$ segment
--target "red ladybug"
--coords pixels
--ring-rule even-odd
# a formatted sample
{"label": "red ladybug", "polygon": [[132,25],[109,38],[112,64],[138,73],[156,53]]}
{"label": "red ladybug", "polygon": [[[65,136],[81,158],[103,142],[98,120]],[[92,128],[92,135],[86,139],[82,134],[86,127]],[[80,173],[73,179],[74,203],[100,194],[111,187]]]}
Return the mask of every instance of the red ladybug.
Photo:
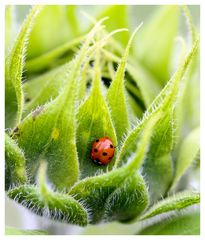
{"label": "red ladybug", "polygon": [[114,150],[115,152],[114,146],[111,139],[107,137],[103,137],[96,140],[92,143],[91,156],[91,160],[92,158],[93,162],[99,165],[107,165],[112,159],[114,155]]}

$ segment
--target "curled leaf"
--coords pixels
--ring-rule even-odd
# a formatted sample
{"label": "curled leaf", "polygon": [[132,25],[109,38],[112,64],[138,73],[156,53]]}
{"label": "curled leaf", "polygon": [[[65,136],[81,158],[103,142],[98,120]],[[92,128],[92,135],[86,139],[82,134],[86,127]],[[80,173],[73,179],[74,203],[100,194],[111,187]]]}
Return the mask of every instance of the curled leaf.
{"label": "curled leaf", "polygon": [[141,235],[199,235],[200,233],[200,214],[199,210],[195,210],[197,211],[192,211],[185,213],[178,213],[177,215],[165,218],[160,221],[155,222],[150,224],[142,229],[136,234]]}
{"label": "curled leaf", "polygon": [[83,206],[77,201],[66,193],[53,192],[45,183],[45,179],[46,163],[42,162],[39,170],[38,179],[39,187],[31,185],[23,185],[12,189],[8,192],[8,196],[29,209],[38,215],[50,218],[59,221],[67,223],[74,224],[82,226],[86,225],[88,220],[86,219],[88,218],[87,213]]}
{"label": "curled leaf", "polygon": [[190,192],[186,191],[187,192],[181,192],[176,194],[176,195],[166,198],[165,199],[160,201],[148,210],[140,219],[141,220],[147,219],[153,217],[157,215],[171,211],[176,211],[187,207],[195,204],[199,204],[200,202],[200,197],[199,193],[194,192]]}
{"label": "curled leaf", "polygon": [[101,221],[122,220],[127,220],[137,216],[146,208],[148,201],[148,197],[146,187],[143,178],[137,173],[130,173],[124,169],[119,169],[106,174],[104,174],[94,177],[87,178],[83,180],[78,183],[71,189],[70,194],[77,200],[82,201],[89,210],[91,223],[97,223]]}
{"label": "curled leaf", "polygon": [[5,137],[5,186],[6,190],[13,185],[17,185],[26,183],[27,179],[26,169],[25,164],[25,158],[23,152],[19,147],[15,141],[6,134]]}

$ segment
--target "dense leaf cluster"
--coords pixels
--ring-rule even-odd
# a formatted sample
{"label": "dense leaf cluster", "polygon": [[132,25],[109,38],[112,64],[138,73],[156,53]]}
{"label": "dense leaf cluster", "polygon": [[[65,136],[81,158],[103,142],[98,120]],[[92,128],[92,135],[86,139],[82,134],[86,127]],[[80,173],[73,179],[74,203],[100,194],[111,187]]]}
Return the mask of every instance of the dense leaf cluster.
{"label": "dense leaf cluster", "polygon": [[[34,6],[25,20],[17,37],[10,50],[6,54],[5,72],[6,88],[6,125],[7,129],[5,142],[6,158],[6,190],[8,196],[37,214],[46,217],[68,223],[84,226],[101,222],[137,220],[141,221],[168,212],[175,212],[200,202],[199,193],[190,187],[189,183],[182,180],[192,168],[192,163],[199,158],[199,124],[194,116],[189,113],[189,124],[186,120],[188,106],[183,99],[190,95],[192,83],[197,81],[199,39],[188,10],[185,6],[183,10],[188,20],[192,38],[191,45],[181,40],[185,50],[179,50],[178,61],[170,78],[173,54],[179,21],[180,9],[176,6],[167,6],[160,8],[149,23],[138,26],[131,36],[124,27],[127,27],[126,6],[110,6],[99,17],[99,21],[92,20],[95,25],[86,32],[81,30],[75,15],[76,8],[72,6],[48,6],[44,7]],[[110,137],[115,147],[115,156],[107,166],[98,166],[91,161],[90,156],[92,142],[101,137]],[[6,8],[6,26],[11,29],[11,8]],[[150,226],[139,234],[164,233],[161,229],[153,231],[154,227]],[[115,21],[117,11],[125,12],[119,22]],[[10,31],[7,35],[7,46],[11,46]],[[177,221],[184,218],[179,214]],[[193,220],[197,216],[194,211]],[[51,27],[46,25],[49,20]],[[188,215],[190,222],[192,215]],[[110,16],[108,21],[105,16]]]}

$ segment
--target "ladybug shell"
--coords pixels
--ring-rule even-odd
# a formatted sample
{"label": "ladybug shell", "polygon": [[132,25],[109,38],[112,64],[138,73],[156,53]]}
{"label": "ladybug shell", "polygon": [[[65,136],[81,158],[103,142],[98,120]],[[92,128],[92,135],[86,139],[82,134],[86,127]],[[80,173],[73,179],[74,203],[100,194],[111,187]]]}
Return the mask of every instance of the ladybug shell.
{"label": "ladybug shell", "polygon": [[114,155],[114,150],[115,152],[114,146],[111,139],[107,137],[103,137],[96,140],[92,143],[91,156],[91,160],[92,158],[93,162],[99,165],[105,165],[109,163],[112,159]]}

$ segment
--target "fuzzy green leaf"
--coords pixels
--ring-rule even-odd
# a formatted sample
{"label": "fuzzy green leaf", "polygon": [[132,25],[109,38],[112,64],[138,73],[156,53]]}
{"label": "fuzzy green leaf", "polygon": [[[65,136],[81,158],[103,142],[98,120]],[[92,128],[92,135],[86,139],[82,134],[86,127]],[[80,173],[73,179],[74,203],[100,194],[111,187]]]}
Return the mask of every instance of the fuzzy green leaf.
{"label": "fuzzy green leaf", "polygon": [[39,6],[35,6],[30,12],[23,25],[11,51],[8,54],[6,58],[5,67],[5,99],[6,121],[6,127],[14,127],[15,123],[19,123],[21,120],[23,108],[23,102],[22,79],[22,75],[23,71],[25,54],[27,45],[27,41],[29,34],[31,30],[31,27],[36,17],[39,12],[40,8]]}
{"label": "fuzzy green leaf", "polygon": [[[136,61],[128,62],[127,65],[127,70],[130,75],[139,88],[141,92],[142,96],[142,100],[147,108],[150,104],[151,104],[153,100],[160,91],[161,88],[159,84],[153,76],[141,65],[135,60]],[[107,51],[108,50],[103,50],[103,52],[105,56],[108,60],[120,63],[121,59],[117,56],[111,52]]]}
{"label": "fuzzy green leaf", "polygon": [[197,211],[193,211],[186,213],[177,214],[176,216],[172,216],[157,222],[148,226],[143,229],[138,233],[136,234],[143,235],[199,235],[200,233],[200,213],[198,209]]}
{"label": "fuzzy green leaf", "polygon": [[[93,163],[90,158],[90,153],[92,142],[97,139],[101,137],[109,137],[113,142],[114,146],[117,146],[117,141],[115,131],[112,122],[109,110],[105,100],[102,94],[100,79],[100,73],[99,64],[97,63],[95,67],[93,84],[91,92],[88,98],[83,103],[80,107],[77,114],[78,125],[77,130],[77,143],[79,162],[80,163],[81,177],[82,178],[89,176],[95,175],[97,170],[107,171],[107,166],[99,166]],[[113,159],[109,165],[114,163],[115,160]]]}
{"label": "fuzzy green leaf", "polygon": [[158,80],[162,85],[169,79],[170,62],[174,44],[174,40],[176,36],[179,20],[179,7],[174,5],[171,6],[162,6],[154,15],[147,24],[145,24],[141,33],[139,32],[138,42],[137,40],[136,44],[136,56],[144,65]]}
{"label": "fuzzy green leaf", "polygon": [[171,211],[176,211],[187,207],[195,204],[199,204],[200,202],[200,197],[199,193],[191,192],[180,192],[173,196],[166,198],[165,199],[160,201],[151,208],[141,217],[139,218],[142,220],[150,218],[160,214],[165,213]]}
{"label": "fuzzy green leaf", "polygon": [[46,235],[49,234],[45,231],[39,230],[33,230],[23,229],[19,229],[11,227],[6,227],[5,231],[5,235]]}
{"label": "fuzzy green leaf", "polygon": [[124,54],[121,61],[113,80],[111,85],[108,90],[107,95],[108,106],[109,106],[111,111],[111,115],[115,129],[117,137],[118,142],[120,142],[123,136],[129,128],[129,123],[127,110],[125,96],[124,81],[124,77],[126,68],[126,64],[128,59],[130,47],[134,37],[138,29],[139,28],[137,28],[131,37],[129,41]]}
{"label": "fuzzy green leaf", "polygon": [[148,183],[152,201],[156,200],[165,193],[167,189],[171,182],[172,176],[172,163],[170,154],[172,150],[174,141],[174,130],[175,118],[174,109],[180,89],[180,84],[187,69],[197,50],[198,46],[198,39],[194,44],[191,50],[183,62],[174,75],[165,87],[160,94],[154,101],[149,108],[145,114],[142,120],[134,130],[128,136],[125,141],[121,149],[120,155],[116,163],[117,166],[121,166],[129,157],[136,149],[136,142],[138,141],[140,132],[147,120],[152,118],[158,111],[162,111],[166,113],[163,118],[156,124],[155,129],[151,143],[150,149],[148,153],[147,158],[143,167],[143,172]]}
{"label": "fuzzy green leaf", "polygon": [[172,185],[172,189],[174,188],[180,179],[191,165],[196,158],[200,148],[200,130],[201,129],[197,128],[193,130],[192,130],[184,140],[181,145],[178,157],[176,164],[176,167],[174,179]]}
{"label": "fuzzy green leaf", "polygon": [[27,185],[23,185],[15,188],[8,191],[8,196],[37,214],[41,216],[48,217],[55,220],[67,223],[74,224],[82,226],[87,225],[88,217],[86,211],[81,204],[72,197],[65,193],[54,192],[50,189],[48,187],[45,182],[46,162],[42,162],[40,166],[38,177],[39,186]]}
{"label": "fuzzy green leaf", "polygon": [[13,185],[15,185],[24,184],[27,180],[26,170],[25,165],[25,159],[24,155],[22,151],[18,146],[17,143],[6,134],[5,137],[5,186],[6,190]]}
{"label": "fuzzy green leaf", "polygon": [[43,195],[36,186],[28,185],[23,185],[12,189],[8,192],[8,196],[13,199],[18,203],[22,205],[32,211],[36,214],[48,218],[66,223],[74,224],[78,225],[83,226],[87,224],[87,214],[82,205],[73,198],[66,194],[55,192],[48,192],[46,196]]}
{"label": "fuzzy green leaf", "polygon": [[77,158],[75,128],[76,130],[75,111],[75,104],[77,95],[78,83],[81,73],[81,67],[86,60],[90,42],[93,38],[94,34],[102,27],[100,25],[103,20],[101,20],[89,33],[81,49],[79,54],[72,63],[71,70],[69,74],[67,83],[62,92],[56,99],[43,106],[40,107],[26,117],[22,123],[18,126],[19,130],[19,134],[15,135],[18,140],[19,146],[24,150],[26,158],[28,159],[27,165],[31,175],[31,179],[34,180],[40,157],[48,160],[48,175],[51,182],[59,189],[67,189],[77,181],[79,176],[79,166]]}
{"label": "fuzzy green leaf", "polygon": [[74,79],[72,79],[66,87],[65,91],[57,98],[53,101],[45,105],[38,108],[26,117],[22,123],[18,125],[19,134],[14,136],[17,140],[20,147],[24,150],[26,158],[28,159],[27,166],[33,180],[34,180],[40,157],[46,158],[48,161],[48,173],[50,181],[58,188],[62,189],[67,188],[75,182],[77,181],[79,174],[75,141],[75,121],[74,117],[75,111],[74,107],[75,97],[75,88]]}
{"label": "fuzzy green leaf", "polygon": [[101,221],[122,220],[127,220],[134,217],[142,212],[146,208],[148,201],[148,197],[146,187],[142,177],[139,174],[135,173],[130,174],[129,172],[124,169],[120,169],[112,172],[94,177],[87,178],[83,180],[74,186],[71,190],[70,194],[76,199],[84,202],[90,213],[90,223],[97,223]]}

